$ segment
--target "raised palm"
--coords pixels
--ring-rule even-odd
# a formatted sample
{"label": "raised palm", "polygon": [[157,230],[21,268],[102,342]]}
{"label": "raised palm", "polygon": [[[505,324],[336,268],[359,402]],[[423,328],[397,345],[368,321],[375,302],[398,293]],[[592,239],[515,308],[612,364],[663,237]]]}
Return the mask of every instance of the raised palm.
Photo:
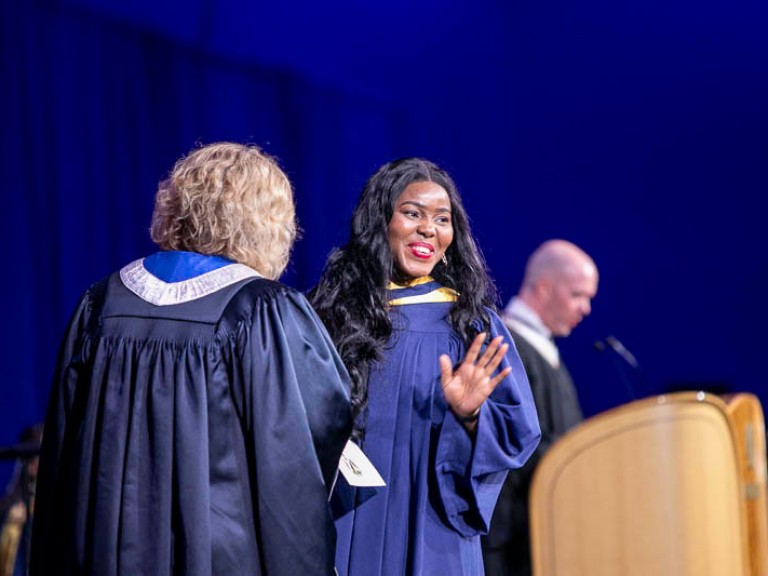
{"label": "raised palm", "polygon": [[475,337],[464,358],[454,372],[449,356],[444,354],[440,356],[441,382],[445,397],[452,411],[461,418],[466,419],[477,413],[483,403],[495,388],[511,371],[510,367],[505,368],[493,377],[491,376],[500,364],[510,346],[503,342],[503,336],[495,337],[481,354],[482,346],[486,337],[486,333],[480,333]]}

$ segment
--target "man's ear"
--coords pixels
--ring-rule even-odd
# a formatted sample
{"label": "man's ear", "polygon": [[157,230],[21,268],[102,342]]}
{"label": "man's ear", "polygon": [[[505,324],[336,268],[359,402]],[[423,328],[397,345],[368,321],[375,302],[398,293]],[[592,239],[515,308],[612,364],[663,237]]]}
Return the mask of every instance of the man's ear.
{"label": "man's ear", "polygon": [[537,295],[540,299],[544,300],[548,299],[551,295],[554,288],[554,284],[550,278],[543,277],[538,280],[535,286],[535,290]]}

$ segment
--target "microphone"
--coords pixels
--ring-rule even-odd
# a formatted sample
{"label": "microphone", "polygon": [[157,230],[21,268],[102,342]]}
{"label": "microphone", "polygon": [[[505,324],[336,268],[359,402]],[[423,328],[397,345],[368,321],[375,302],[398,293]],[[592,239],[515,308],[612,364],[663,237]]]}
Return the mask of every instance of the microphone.
{"label": "microphone", "polygon": [[618,339],[611,335],[610,335],[605,338],[605,343],[607,344],[632,367],[639,370],[639,364],[634,356]]}
{"label": "microphone", "polygon": [[622,359],[625,366],[628,365],[633,371],[639,375],[642,382],[633,382],[626,370],[618,366],[617,367],[622,374],[623,380],[628,393],[634,400],[638,397],[635,384],[644,384],[645,376],[635,356],[613,335],[609,335],[603,339],[595,341],[593,345],[598,352],[603,352],[609,349],[613,351],[615,355]]}
{"label": "microphone", "polygon": [[640,368],[638,361],[635,357],[616,337],[609,335],[605,339],[594,341],[593,346],[597,351],[602,352],[606,350],[606,346],[613,350],[618,355],[628,364],[633,368],[639,370]]}

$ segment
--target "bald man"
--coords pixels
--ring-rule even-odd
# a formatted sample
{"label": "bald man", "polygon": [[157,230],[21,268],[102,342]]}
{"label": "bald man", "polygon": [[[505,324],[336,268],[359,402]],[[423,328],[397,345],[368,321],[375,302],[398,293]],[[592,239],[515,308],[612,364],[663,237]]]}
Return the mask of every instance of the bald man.
{"label": "bald man", "polygon": [[510,472],[498,500],[487,537],[482,538],[486,576],[528,576],[532,574],[528,525],[528,501],[530,481],[536,465],[543,454],[560,436],[584,419],[573,381],[561,360],[553,337],[566,337],[591,311],[591,302],[597,293],[598,271],[592,258],[576,245],[564,240],[549,240],[536,249],[528,260],[522,285],[517,295],[511,299],[504,312],[503,318],[512,336],[527,373],[537,408],[542,434],[540,445],[524,467]]}

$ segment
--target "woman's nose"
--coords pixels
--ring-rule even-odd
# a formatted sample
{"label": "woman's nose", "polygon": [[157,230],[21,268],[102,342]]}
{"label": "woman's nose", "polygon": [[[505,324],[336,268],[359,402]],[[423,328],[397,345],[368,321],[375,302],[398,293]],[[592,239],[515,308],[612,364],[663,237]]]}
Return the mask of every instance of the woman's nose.
{"label": "woman's nose", "polygon": [[435,227],[433,223],[428,221],[423,221],[419,223],[417,230],[421,235],[430,236],[434,235],[435,231]]}

